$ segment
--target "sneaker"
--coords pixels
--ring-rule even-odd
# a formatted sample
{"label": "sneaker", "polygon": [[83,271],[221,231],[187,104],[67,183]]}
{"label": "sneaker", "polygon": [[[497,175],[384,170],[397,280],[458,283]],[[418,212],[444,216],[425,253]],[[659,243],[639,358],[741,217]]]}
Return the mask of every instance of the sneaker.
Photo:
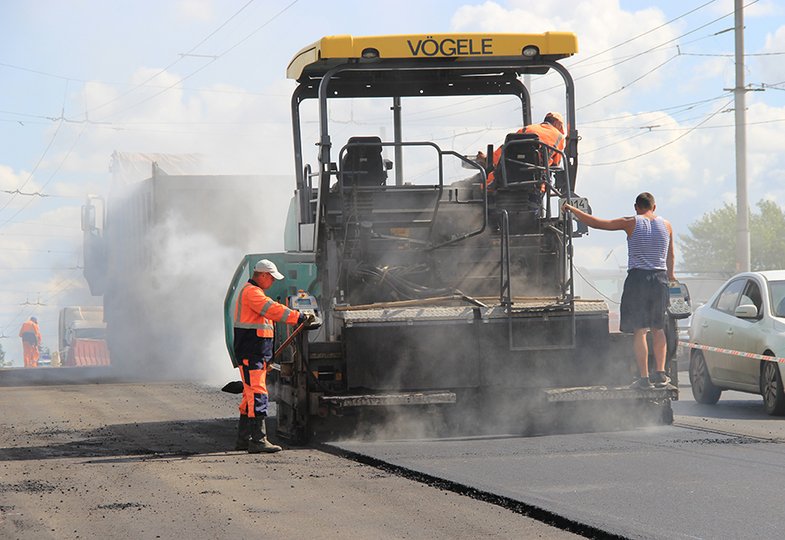
{"label": "sneaker", "polygon": [[671,378],[664,372],[655,372],[652,377],[652,382],[655,388],[666,388],[669,384],[671,382]]}
{"label": "sneaker", "polygon": [[641,377],[631,384],[629,388],[640,390],[646,390],[654,388],[652,384],[647,377]]}

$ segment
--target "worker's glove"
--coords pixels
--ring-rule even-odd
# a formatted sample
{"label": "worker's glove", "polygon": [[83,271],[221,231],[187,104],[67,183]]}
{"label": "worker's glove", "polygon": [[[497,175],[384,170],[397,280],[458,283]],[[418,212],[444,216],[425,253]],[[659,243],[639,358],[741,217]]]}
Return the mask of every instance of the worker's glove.
{"label": "worker's glove", "polygon": [[311,313],[307,314],[301,313],[298,319],[298,325],[305,323],[306,328],[310,329],[319,328],[321,325],[321,320]]}

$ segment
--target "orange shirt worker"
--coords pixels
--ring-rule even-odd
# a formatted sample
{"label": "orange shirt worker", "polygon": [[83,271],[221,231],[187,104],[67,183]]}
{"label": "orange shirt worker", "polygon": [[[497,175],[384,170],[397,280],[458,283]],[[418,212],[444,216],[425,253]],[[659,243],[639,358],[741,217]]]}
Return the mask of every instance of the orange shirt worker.
{"label": "orange shirt worker", "polygon": [[33,316],[29,320],[24,322],[20,330],[19,335],[22,339],[24,368],[34,368],[38,367],[39,351],[39,347],[42,340],[37,321],[37,318]]}
{"label": "orange shirt worker", "polygon": [[235,448],[253,453],[281,451],[281,447],[267,441],[265,421],[268,408],[268,393],[266,385],[266,375],[273,357],[274,322],[281,322],[291,325],[298,325],[306,321],[306,316],[275,301],[268,297],[264,292],[276,281],[284,278],[273,262],[262,258],[254,267],[253,276],[245,285],[238,297],[234,313],[234,351],[243,384],[243,397],[240,406],[240,417],[238,425],[238,436]]}
{"label": "orange shirt worker", "polygon": [[[532,124],[524,127],[516,133],[525,134],[533,134],[537,136],[541,142],[559,150],[564,152],[565,144],[565,140],[563,118],[561,114],[557,112],[548,112],[541,124]],[[559,166],[561,159],[561,154],[548,149],[549,157],[549,166],[554,167]],[[493,164],[496,168],[501,157],[502,149],[502,145],[493,153]],[[487,184],[490,185],[494,182],[494,173],[492,172],[488,175]],[[478,160],[484,161],[486,157],[484,153],[480,152],[476,155]]]}

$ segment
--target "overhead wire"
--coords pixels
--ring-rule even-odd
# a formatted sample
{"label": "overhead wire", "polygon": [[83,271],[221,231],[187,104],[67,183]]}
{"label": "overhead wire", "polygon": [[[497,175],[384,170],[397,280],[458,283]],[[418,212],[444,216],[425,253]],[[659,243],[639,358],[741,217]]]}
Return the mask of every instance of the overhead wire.
{"label": "overhead wire", "polygon": [[[23,183],[16,188],[20,190],[26,186],[30,181],[53,145],[63,125],[62,119],[57,125],[57,127],[54,132],[43,152]],[[16,197],[16,195],[12,195],[0,208],[0,214]],[[63,109],[64,109],[67,96],[67,90],[68,86],[66,82],[65,94],[63,104]]]}
{"label": "overhead wire", "polygon": [[[642,56],[659,50],[676,42],[685,37],[714,24],[730,16],[734,15],[733,11],[725,14],[675,37],[667,40],[653,47],[632,55],[610,65],[583,75],[577,76],[572,79],[578,81],[598,74]],[[556,85],[540,90],[537,92],[544,92],[558,87],[560,85]],[[746,8],[756,3],[760,0],[752,0],[743,6]],[[704,39],[707,37],[712,37],[719,34],[716,33],[699,39]]]}
{"label": "overhead wire", "polygon": [[[184,54],[180,56],[169,64],[146,79],[125,92],[106,102],[83,112],[80,116],[87,117],[89,113],[94,112],[116,102],[121,99],[137,90],[167,71],[180,62],[188,55],[194,51],[227,25],[231,21],[256,0],[250,0],[245,4],[218,27],[195,45]],[[168,87],[163,91],[167,91]]]}
{"label": "overhead wire", "polygon": [[[68,290],[75,289],[81,287],[77,280],[70,278],[63,278],[52,287],[53,291],[50,293],[46,293],[50,296],[44,298],[44,303],[51,303],[56,297]],[[5,335],[13,325],[20,325],[23,321],[28,319],[30,315],[36,311],[35,309],[29,309],[29,306],[23,306],[0,330],[0,334]]]}
{"label": "overhead wire", "polygon": [[293,1],[247,35],[224,51],[212,58],[207,63],[179,79],[175,82],[156,93],[133,104],[118,111],[111,113],[107,118],[119,115],[131,109],[135,108],[156,98],[181,84],[184,81],[189,79],[208,67],[242,44],[275,20],[297,3],[298,0]]}
{"label": "overhead wire", "polygon": [[617,89],[609,93],[604,95],[589,103],[575,109],[579,111],[596,104],[628,88],[669,63],[674,59],[678,58],[679,54],[675,54],[663,62],[636,78]]}
{"label": "overhead wire", "polygon": [[[42,189],[49,185],[55,177],[70,156],[88,126],[84,125],[79,132],[71,146],[65,154],[60,162],[53,172],[52,172],[47,180],[42,184],[41,189]],[[0,224],[0,229],[9,223],[13,221],[13,219],[26,209],[36,198],[29,198],[16,212]],[[9,204],[5,205],[1,210]]]}
{"label": "overhead wire", "polygon": [[585,129],[587,125],[609,121],[625,119],[653,113],[661,112],[688,107],[686,108],[692,108],[692,106],[716,101],[727,97],[728,92],[724,92],[724,93],[714,97],[672,106],[660,108],[655,110],[644,111],[594,120],[581,120],[581,128]]}
{"label": "overhead wire", "polygon": [[683,134],[668,142],[649,150],[627,158],[608,162],[598,163],[582,163],[582,166],[596,167],[601,166],[613,165],[628,162],[650,154],[675,143],[691,133],[700,126],[722,112],[729,105],[734,101],[731,99],[720,108],[715,111],[695,126],[689,129]]}
{"label": "overhead wire", "polygon": [[[194,75],[215,61],[224,56],[239,46],[268,25],[293,6],[298,1],[295,0],[289,4],[269,19],[243,38],[214,58],[207,64],[180,79],[177,83],[164,87],[162,91],[142,101],[124,109],[117,114],[121,113],[150,100],[166,92]],[[181,60],[185,56],[191,53],[213,35],[226,25],[232,19],[254,1],[250,0],[231,17],[212,33],[189,50],[185,55],[181,55],[180,58],[142,83],[142,85],[146,84]],[[16,190],[20,193],[14,193],[12,198],[23,193],[19,190],[30,180],[53,143],[56,136],[64,122],[74,121],[65,117],[63,104],[63,110],[60,116],[57,120],[58,124],[55,134],[41,158],[26,182]],[[44,188],[54,177],[73,150],[89,122],[85,121],[85,125],[72,146],[67,153],[63,160],[44,185]],[[31,201],[30,201],[14,214],[4,222],[0,226],[1,227],[9,223],[27,207]],[[97,110],[111,103],[107,102],[91,109],[85,109],[84,114],[86,121],[89,112]],[[113,102],[129,94],[141,86],[137,85],[130,90],[112,100]],[[40,74],[51,75],[33,70],[27,69],[25,71],[36,72]],[[4,209],[10,202],[9,200],[0,210]],[[46,119],[53,120],[51,117],[43,117]],[[54,268],[46,268],[51,271]],[[69,269],[80,269],[78,267]]]}
{"label": "overhead wire", "polygon": [[[622,59],[615,59],[610,65],[573,78],[575,82],[598,74],[637,58],[661,50],[665,47],[681,39],[733,15],[733,11],[725,14],[675,37],[645,50],[628,56]],[[571,69],[576,65],[622,46],[661,28],[702,8],[714,2],[709,1],[661,25],[602,51],[566,66]],[[432,120],[457,114],[464,114],[466,110],[423,118],[417,120]],[[558,84],[532,92],[532,96],[558,88],[561,84]],[[512,104],[514,100],[483,106],[472,110],[486,109],[504,104]],[[715,36],[717,32],[688,42],[688,44]],[[756,3],[760,0],[753,0],[744,6],[746,7]],[[476,99],[471,97],[467,102]],[[673,59],[671,57],[666,63]],[[457,106],[456,103],[450,106]],[[585,105],[580,108],[589,106]]]}
{"label": "overhead wire", "polygon": [[568,69],[609,52],[632,42],[638,39],[665,27],[695,12],[716,2],[718,0],[710,0],[660,25],[610,47],[592,55],[588,56],[569,64]]}
{"label": "overhead wire", "polygon": [[[569,70],[575,66],[602,55],[634,41],[671,24],[717,1],[718,0],[710,0],[678,16],[671,19],[660,25],[610,47],[592,55],[583,58],[570,64],[565,62]],[[479,96],[466,99],[461,102],[432,108],[427,111],[419,111],[411,114],[421,114],[424,112],[430,112],[441,109],[454,107],[465,103],[474,102],[483,96]],[[508,103],[513,101],[509,99]]]}

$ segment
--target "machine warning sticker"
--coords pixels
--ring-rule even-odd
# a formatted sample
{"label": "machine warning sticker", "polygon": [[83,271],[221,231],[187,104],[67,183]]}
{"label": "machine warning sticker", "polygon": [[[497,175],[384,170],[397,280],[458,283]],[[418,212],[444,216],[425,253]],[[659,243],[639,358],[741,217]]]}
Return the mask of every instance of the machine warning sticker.
{"label": "machine warning sticker", "polygon": [[412,56],[416,57],[423,56],[429,57],[438,56],[466,56],[489,55],[493,54],[493,38],[446,38],[437,40],[427,35],[426,39],[412,40],[406,40]]}

